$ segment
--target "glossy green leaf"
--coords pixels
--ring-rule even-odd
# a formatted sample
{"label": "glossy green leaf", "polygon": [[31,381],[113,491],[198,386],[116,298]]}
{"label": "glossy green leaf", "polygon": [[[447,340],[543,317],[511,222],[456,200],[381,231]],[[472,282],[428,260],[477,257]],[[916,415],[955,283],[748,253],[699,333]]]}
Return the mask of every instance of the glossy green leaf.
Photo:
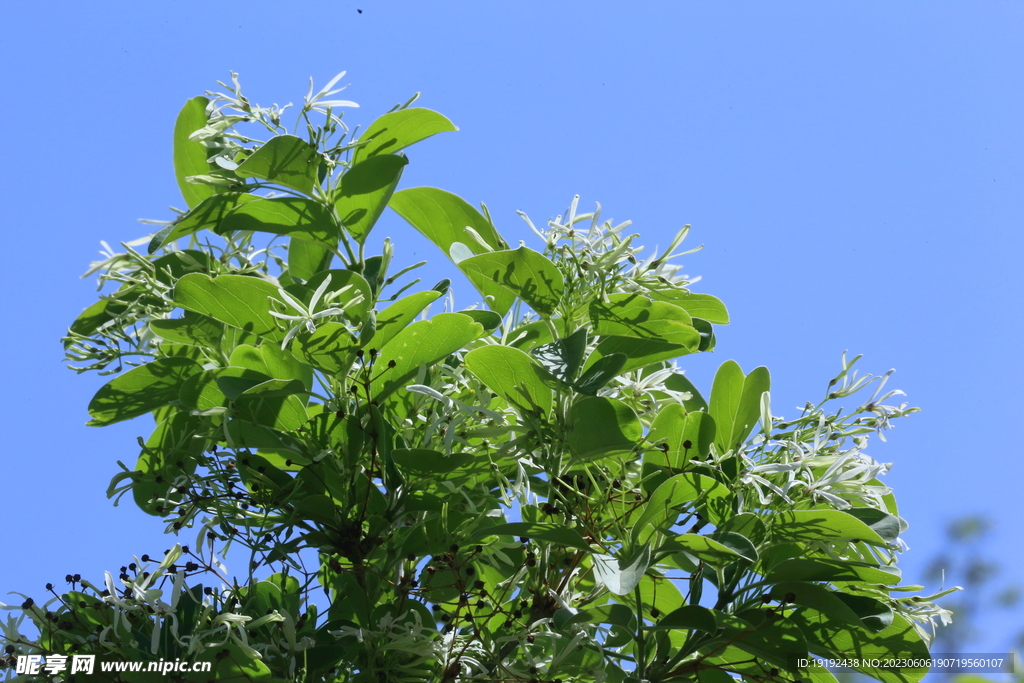
{"label": "glossy green leaf", "polygon": [[680,307],[687,311],[691,317],[704,319],[711,323],[724,325],[729,323],[729,316],[725,305],[718,299],[712,295],[691,293],[685,290],[658,290],[650,292],[650,296],[656,300],[667,302]]}
{"label": "glossy green leaf", "polygon": [[[203,230],[215,230],[236,209],[250,202],[260,199],[254,195],[236,192],[224,192],[207,197],[188,212],[155,233],[148,246],[148,251],[152,254],[167,243]],[[205,187],[200,185],[190,185],[194,187]]]}
{"label": "glossy green leaf", "polygon": [[653,301],[639,294],[613,294],[608,297],[608,301],[595,300],[589,308],[594,333],[605,336],[624,336],[679,345],[692,352],[698,348],[700,337],[686,311],[677,306],[662,302]]}
{"label": "glossy green leaf", "polygon": [[646,460],[660,466],[663,465],[672,469],[679,469],[687,466],[693,459],[702,460],[707,458],[716,433],[716,423],[708,414],[701,412],[687,413],[683,405],[669,404],[660,410],[654,420],[646,439],[662,452],[650,451]]}
{"label": "glossy green leaf", "polygon": [[766,575],[765,579],[772,583],[783,581],[858,581],[875,584],[898,584],[901,578],[901,572],[894,567],[884,567],[856,562],[837,560],[798,558],[792,558],[776,564]]}
{"label": "glossy green leaf", "polygon": [[334,200],[335,208],[339,219],[346,229],[359,243],[363,243],[390,200],[400,180],[403,171],[408,162],[405,157],[387,154],[368,158],[356,164],[343,176]]}
{"label": "glossy green leaf", "polygon": [[486,281],[495,283],[511,292],[543,317],[550,317],[563,297],[565,285],[562,275],[554,263],[541,254],[524,246],[514,250],[496,251],[467,258],[459,263],[459,267],[473,282]]}
{"label": "glossy green leaf", "polygon": [[[483,254],[489,251],[468,237],[465,231],[466,227],[472,228],[492,249],[506,249],[507,245],[486,218],[460,197],[440,189],[427,187],[418,187],[395,192],[388,205],[404,219],[441,249],[450,258],[452,245],[457,242],[463,244],[474,254]],[[485,297],[488,307],[505,316],[516,297],[511,291],[478,274],[470,272],[467,276],[475,287]]]}
{"label": "glossy green leaf", "polygon": [[320,203],[303,197],[280,196],[271,198],[258,198],[242,203],[222,219],[214,228],[214,232],[221,234],[242,231],[262,232],[314,241],[326,245],[336,244],[340,234],[340,227],[329,209]]}
{"label": "glossy green leaf", "polygon": [[174,132],[173,158],[176,180],[188,207],[193,208],[217,191],[213,186],[189,183],[186,178],[196,175],[205,175],[218,168],[207,161],[212,152],[200,141],[192,141],[188,138],[195,132],[205,127],[208,121],[206,110],[209,100],[202,96],[189,99],[179,113],[175,123]]}
{"label": "glossy green leaf", "polygon": [[715,443],[720,453],[724,453],[737,447],[742,443],[758,420],[760,415],[761,395],[770,388],[770,377],[767,368],[758,367],[745,377],[737,362],[729,360],[721,365],[715,377],[709,408],[709,412],[716,422],[716,432]]}
{"label": "glossy green leaf", "polygon": [[776,538],[801,542],[828,540],[862,541],[877,545],[884,545],[885,541],[872,528],[852,515],[838,510],[826,509],[824,510],[793,510],[780,512],[771,516],[772,532]]}
{"label": "glossy green leaf", "polygon": [[375,334],[368,340],[364,341],[364,345],[368,344],[370,347],[380,349],[393,339],[397,334],[407,326],[431,303],[441,297],[441,293],[432,290],[412,294],[395,302],[376,315]]}
{"label": "glossy green leaf", "polygon": [[714,350],[717,342],[713,326],[708,321],[698,318],[692,318],[692,324],[699,334],[700,339],[697,351],[702,353],[705,352],[710,352]]}
{"label": "glossy green leaf", "polygon": [[[810,652],[823,657],[857,659],[870,664],[872,660],[927,659],[929,655],[927,646],[913,625],[904,617],[897,615],[891,626],[878,633],[872,633],[859,629],[850,629],[848,625],[813,609],[803,608],[788,618],[804,632]],[[890,669],[861,666],[853,668],[886,683],[911,683],[922,680],[928,669],[915,669],[899,667]]]}
{"label": "glossy green leaf", "polygon": [[255,178],[290,188],[308,195],[312,194],[314,188],[318,183],[318,171],[322,158],[319,152],[306,141],[291,135],[279,135],[269,140],[241,163],[235,171],[236,175],[243,178]]}
{"label": "glossy green leaf", "polygon": [[358,140],[364,144],[353,152],[353,164],[383,154],[393,154],[424,139],[442,132],[451,132],[459,130],[445,116],[431,110],[420,108],[408,108],[384,114],[368,126]]}
{"label": "glossy green leaf", "polygon": [[[467,316],[456,313],[441,313],[428,320],[416,322],[404,328],[386,345],[381,349],[375,365],[379,369],[372,385],[373,394],[378,401],[385,398],[399,389],[413,383],[421,366],[429,366],[461,348],[484,333],[482,326]],[[388,368],[392,360],[396,365]]]}
{"label": "glossy green leaf", "polygon": [[262,278],[234,275],[223,275],[213,278],[200,274],[190,274],[180,279],[174,289],[173,298],[175,304],[185,309],[197,312],[229,325],[256,335],[279,341],[283,338],[284,332],[277,319],[269,315],[269,311],[280,309],[271,307],[270,301],[282,299],[276,286]]}
{"label": "glossy green leaf", "polygon": [[585,397],[571,405],[567,420],[567,440],[575,461],[586,462],[611,455],[631,452],[642,437],[643,428],[635,413],[629,406],[615,399],[604,397]]}
{"label": "glossy green leaf", "polygon": [[589,551],[590,547],[578,532],[561,524],[534,522],[512,522],[482,528],[472,535],[473,540],[481,540],[488,537],[498,535],[506,535],[546,541],[560,545]]}
{"label": "glossy green leaf", "polygon": [[552,390],[556,388],[557,380],[527,354],[515,348],[496,345],[490,345],[475,349],[467,354],[464,361],[466,368],[489,388],[510,403],[533,414],[543,416],[550,412],[552,405]]}
{"label": "glossy green leaf", "polygon": [[108,382],[93,396],[88,408],[92,420],[86,424],[90,426],[103,426],[140,416],[176,400],[181,385],[189,377],[201,371],[201,367],[193,360],[181,357],[158,358],[158,359],[130,370]]}

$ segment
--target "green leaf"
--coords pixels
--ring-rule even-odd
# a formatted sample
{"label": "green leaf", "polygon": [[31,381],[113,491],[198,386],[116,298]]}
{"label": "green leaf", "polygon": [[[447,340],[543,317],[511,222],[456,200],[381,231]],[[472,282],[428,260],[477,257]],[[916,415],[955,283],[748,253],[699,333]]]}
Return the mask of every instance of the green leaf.
{"label": "green leaf", "polygon": [[859,616],[842,600],[838,598],[835,591],[813,583],[788,581],[779,583],[772,587],[770,595],[773,600],[809,607],[830,617],[859,627],[861,623]]}
{"label": "green leaf", "polygon": [[338,244],[332,243],[328,246],[302,238],[296,239],[289,240],[288,251],[288,274],[294,279],[306,281],[317,273],[329,269],[334,257],[334,250]]}
{"label": "green leaf", "polygon": [[397,301],[383,310],[377,315],[375,333],[366,343],[372,343],[373,348],[382,348],[402,330],[406,328],[428,305],[442,296],[440,292],[430,290],[413,294]]}
{"label": "green leaf", "polygon": [[711,323],[724,325],[729,323],[729,316],[725,305],[718,299],[712,295],[691,293],[685,290],[658,290],[650,292],[650,296],[655,300],[667,302],[680,307],[687,311],[691,317],[703,319]]}
{"label": "green leaf", "polygon": [[708,412],[708,404],[699,391],[687,377],[681,373],[675,373],[668,378],[665,382],[665,387],[670,390],[674,391],[690,393],[691,397],[683,401],[683,405],[688,413],[701,411]]}
{"label": "green leaf", "polygon": [[235,172],[238,177],[260,179],[296,190],[310,196],[318,183],[318,173],[322,157],[315,147],[300,138],[290,135],[279,135],[269,140],[241,163]]}
{"label": "green leaf", "polygon": [[808,645],[801,630],[787,619],[781,619],[773,622],[764,622],[751,629],[727,629],[720,635],[701,648],[701,652],[714,652],[727,643],[727,649],[719,654],[719,658],[740,662],[742,658],[736,656],[730,650],[737,648],[779,668],[788,671],[798,671],[797,660],[808,656]]}
{"label": "green leaf", "polygon": [[[303,390],[301,382],[294,380],[269,380],[244,390],[235,401],[235,414],[238,418],[279,431],[292,431],[302,426],[308,418],[303,402],[295,393]],[[223,390],[224,385],[218,382]]]}
{"label": "green leaf", "polygon": [[709,352],[713,351],[716,345],[716,338],[713,326],[708,321],[698,318],[692,318],[692,324],[699,334],[700,340],[697,351],[700,352]]}
{"label": "green leaf", "polygon": [[[215,230],[233,210],[260,198],[250,194],[234,192],[224,192],[207,197],[188,212],[155,233],[148,246],[148,251],[151,255],[167,243],[203,230]],[[199,185],[189,185],[193,187],[206,187]]]}
{"label": "green leaf", "polygon": [[563,381],[569,383],[573,382],[585,358],[588,335],[588,331],[583,326],[570,336],[557,339],[552,342],[534,347],[530,353],[550,372]]}
{"label": "green leaf", "polygon": [[311,365],[332,374],[347,373],[355,359],[359,343],[344,324],[333,322],[318,324],[315,333],[301,332],[295,338],[290,350]]}
{"label": "green leaf", "polygon": [[368,143],[354,150],[352,159],[353,163],[382,154],[392,154],[436,134],[443,132],[451,132],[459,130],[445,116],[431,110],[420,108],[410,108],[384,114],[369,125],[359,138],[360,143]]}
{"label": "green leaf", "polygon": [[585,397],[572,405],[567,418],[568,430],[567,440],[575,460],[586,462],[611,455],[631,452],[642,437],[643,428],[635,413],[629,406],[615,399],[604,397]]}
{"label": "green leaf", "polygon": [[886,543],[895,543],[901,531],[901,525],[899,517],[894,516],[873,508],[856,507],[845,510],[845,512],[859,519],[873,529]]}
{"label": "green leaf", "polygon": [[624,354],[612,353],[597,360],[573,385],[579,393],[590,396],[596,396],[598,391],[615,377],[622,373],[628,359]]}
{"label": "green leaf", "polygon": [[[543,317],[550,318],[563,296],[565,287],[563,278],[556,265],[540,253],[523,246],[514,250],[496,251],[471,257],[459,262],[459,267],[473,282],[482,281],[492,282],[511,292]],[[491,293],[481,289],[482,294]],[[498,311],[503,315],[508,311]]]}
{"label": "green leaf", "polygon": [[502,325],[502,317],[492,311],[477,309],[464,309],[457,312],[470,317],[482,325],[486,332],[492,332]]}
{"label": "green leaf", "polygon": [[478,529],[472,536],[473,540],[481,540],[489,536],[504,535],[541,540],[577,549],[589,551],[590,546],[577,531],[561,524],[534,522],[512,522]]}
{"label": "green leaf", "polygon": [[268,281],[255,277],[232,275],[222,275],[215,278],[196,273],[183,276],[176,285],[173,294],[174,303],[182,308],[203,314],[231,326],[268,339],[279,341],[284,338],[284,330],[279,327],[277,319],[269,315],[271,299],[280,300],[278,288]]}
{"label": "green leaf", "polygon": [[437,451],[426,449],[396,449],[392,451],[391,456],[395,463],[403,469],[426,475],[448,473],[465,466],[475,460],[472,455],[464,453],[456,453],[445,455]]}
{"label": "green leaf", "polygon": [[[892,625],[877,634],[858,629],[851,629],[848,625],[814,609],[804,608],[794,613],[788,620],[798,625],[805,635],[809,649],[814,654],[828,658],[855,658],[869,664],[872,660],[925,659],[929,657],[928,647],[912,624],[902,616],[895,616]],[[890,669],[861,666],[853,668],[886,683],[910,683],[921,680],[928,669],[894,668]]]}
{"label": "green leaf", "polygon": [[775,539],[800,542],[826,541],[862,541],[877,545],[885,545],[885,542],[877,532],[860,520],[844,511],[824,509],[826,510],[793,510],[776,513],[770,517],[770,522]]}
{"label": "green leaf", "polygon": [[550,412],[552,405],[552,391],[557,385],[557,379],[552,376],[526,353],[515,348],[497,345],[489,345],[469,351],[464,360],[466,368],[489,388],[510,403],[530,413],[545,417]]}
{"label": "green leaf", "polygon": [[666,614],[654,625],[649,628],[652,630],[677,629],[690,630],[694,629],[713,634],[717,631],[718,625],[714,614],[710,609],[694,605],[686,605]]}
{"label": "green leaf", "polygon": [[174,129],[173,158],[176,180],[187,205],[192,209],[217,191],[213,186],[188,183],[187,177],[197,175],[205,175],[220,168],[208,162],[210,151],[202,142],[188,140],[191,134],[205,127],[209,121],[205,110],[210,100],[200,96],[188,100],[178,115]]}
{"label": "green leaf", "polygon": [[340,185],[334,200],[335,209],[340,220],[349,233],[361,244],[363,243],[390,200],[398,184],[408,160],[403,156],[387,154],[368,158],[354,166],[342,176]]}
{"label": "green leaf", "polygon": [[612,294],[606,301],[596,300],[590,304],[589,310],[595,333],[599,335],[632,337],[683,346],[689,351],[696,351],[700,342],[700,335],[692,325],[691,317],[681,308],[668,303],[653,301],[639,294]]}
{"label": "green leaf", "polygon": [[146,442],[145,447],[136,464],[132,493],[138,507],[149,515],[165,516],[171,513],[174,508],[158,498],[166,498],[169,488],[178,476],[193,474],[198,460],[208,442],[201,438],[195,438],[201,427],[200,419],[192,416],[186,412],[178,411],[159,424]]}
{"label": "green leaf", "polygon": [[272,379],[261,372],[242,367],[227,367],[202,371],[188,378],[181,386],[177,399],[183,407],[193,410],[204,411],[220,407],[226,407],[229,401],[241,395],[246,389]]}
{"label": "green leaf", "polygon": [[312,389],[313,374],[309,366],[301,362],[291,353],[274,344],[262,344],[257,347],[244,344],[236,347],[230,356],[229,365],[246,368],[260,372],[273,379],[295,379],[300,380],[307,391]]}
{"label": "green leaf", "polygon": [[188,377],[201,371],[199,364],[188,358],[173,356],[156,360],[128,371],[107,383],[93,396],[88,408],[92,420],[86,424],[90,426],[103,426],[140,416],[177,400],[180,386]]}
{"label": "green leaf", "polygon": [[224,331],[223,325],[209,317],[190,311],[185,311],[181,318],[152,320],[149,324],[150,328],[160,337],[164,340],[186,345],[200,346],[210,348],[217,348]]}
{"label": "green leaf", "polygon": [[340,234],[340,228],[329,209],[320,203],[306,198],[282,196],[270,198],[261,197],[242,203],[221,220],[214,228],[214,232],[221,234],[242,231],[262,232],[293,237],[317,242],[326,245],[336,244]]}
{"label": "green leaf", "polygon": [[[406,327],[381,349],[375,365],[377,375],[372,384],[372,391],[377,401],[385,398],[399,389],[413,383],[421,366],[428,366],[444,358],[483,334],[482,326],[467,316],[456,313],[441,313],[428,320],[416,322]],[[395,367],[388,367],[393,360]]]}
{"label": "green leaf", "polygon": [[683,405],[669,404],[659,411],[652,424],[646,439],[664,452],[664,456],[652,451],[647,456],[645,461],[660,465],[664,465],[672,469],[680,469],[688,466],[691,460],[703,460],[707,458],[716,433],[716,423],[710,416],[702,412],[687,413]]}
{"label": "green leaf", "polygon": [[762,393],[770,389],[770,376],[766,367],[758,367],[745,377],[739,365],[731,360],[722,364],[715,376],[709,409],[717,427],[715,443],[721,454],[738,447],[744,440],[759,419]]}
{"label": "green leaf", "polygon": [[766,581],[773,583],[783,581],[857,581],[873,584],[898,584],[901,579],[901,572],[896,567],[883,567],[865,563],[837,560],[795,558],[783,561],[774,566],[765,576]]}
{"label": "green leaf", "polygon": [[672,538],[662,549],[678,546],[686,552],[713,565],[719,566],[731,563],[739,559],[756,560],[756,557],[747,557],[738,549],[710,537],[697,534],[682,534]]}
{"label": "green leaf", "polygon": [[[487,249],[470,238],[465,231],[466,227],[472,228],[492,249],[506,249],[507,245],[486,218],[460,197],[440,189],[427,187],[417,187],[394,192],[388,205],[405,220],[442,250],[450,259],[452,245],[457,242],[463,244],[474,254],[488,253]],[[516,296],[510,291],[477,273],[466,273],[472,284],[485,298],[489,307],[503,316],[508,312]]]}
{"label": "green leaf", "polygon": [[644,546],[632,562],[626,565],[627,559],[614,557],[609,555],[593,554],[594,579],[597,584],[605,586],[610,592],[616,595],[628,595],[639,584],[650,565],[651,557],[650,546]]}
{"label": "green leaf", "polygon": [[709,477],[692,473],[674,475],[660,485],[643,506],[643,511],[633,526],[632,536],[634,543],[646,544],[657,531],[665,531],[674,526],[681,510],[684,505],[703,498],[704,500],[724,498],[729,495],[728,489]]}
{"label": "green leaf", "polygon": [[627,360],[620,373],[644,367],[661,361],[673,359],[693,352],[697,347],[691,348],[684,345],[674,344],[652,339],[642,339],[634,337],[618,336],[605,336],[599,343],[587,361],[587,368],[591,367],[601,358],[616,354],[622,354],[626,356]]}

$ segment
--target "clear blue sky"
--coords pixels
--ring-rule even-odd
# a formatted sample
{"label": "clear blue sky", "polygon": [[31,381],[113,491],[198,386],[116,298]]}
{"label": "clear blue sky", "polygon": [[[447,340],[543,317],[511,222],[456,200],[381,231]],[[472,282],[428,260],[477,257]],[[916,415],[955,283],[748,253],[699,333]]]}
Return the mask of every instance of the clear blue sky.
{"label": "clear blue sky", "polygon": [[[631,218],[645,245],[666,244],[683,223],[693,224],[692,242],[707,247],[686,260],[686,272],[705,277],[694,289],[718,295],[730,306],[734,324],[720,331],[717,353],[682,363],[699,385],[707,388],[713,367],[732,357],[746,369],[763,364],[772,369],[774,412],[789,416],[806,400],[819,397],[845,349],[864,354],[864,370],[898,369],[892,383],[923,409],[868,452],[895,465],[888,478],[911,525],[905,571],[913,581],[941,545],[944,525],[964,512],[990,515],[998,523],[988,552],[1003,563],[1005,581],[1022,578],[1024,527],[1019,514],[1024,462],[1016,444],[1022,417],[1022,210],[1024,206],[1024,4],[1011,2],[731,2],[384,3],[374,0],[221,3],[151,2],[8,3],[0,27],[4,111],[0,148],[0,223],[7,253],[1,272],[3,541],[0,594],[15,589],[41,597],[43,584],[77,572],[88,578],[169,545],[158,522],[129,507],[114,509],[102,495],[118,461],[135,462],[135,437],[150,431],[142,421],[101,429],[85,427],[87,402],[103,379],[64,370],[59,340],[70,321],[94,299],[94,281],[78,279],[100,246],[145,235],[135,217],[168,218],[167,205],[182,205],[171,171],[170,127],[181,104],[237,70],[250,98],[263,103],[301,101],[309,75],[321,83],[346,68],[347,97],[362,104],[349,120],[364,123],[415,93],[462,128],[412,148],[404,186],[435,185],[489,205],[507,238],[531,239],[514,210],[542,221],[562,211],[575,193],[617,219]],[[396,238],[400,260],[430,258],[439,278],[446,262],[392,214],[377,231]],[[1020,612],[988,621],[988,638],[972,651],[998,650],[1024,625]]]}

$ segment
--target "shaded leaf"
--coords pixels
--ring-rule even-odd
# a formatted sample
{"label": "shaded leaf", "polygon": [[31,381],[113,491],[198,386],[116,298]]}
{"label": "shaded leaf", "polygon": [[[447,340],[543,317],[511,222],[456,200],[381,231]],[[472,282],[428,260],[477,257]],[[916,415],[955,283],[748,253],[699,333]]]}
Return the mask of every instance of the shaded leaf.
{"label": "shaded leaf", "polygon": [[182,308],[206,315],[216,320],[256,335],[279,341],[284,338],[284,330],[280,328],[276,319],[269,314],[272,299],[280,299],[278,288],[268,281],[254,277],[234,275],[221,275],[214,279],[202,274],[194,273],[181,278],[176,285],[173,294],[174,303]]}
{"label": "shaded leaf", "polygon": [[390,200],[398,184],[408,160],[403,156],[387,154],[368,158],[356,164],[342,176],[340,185],[334,199],[335,210],[343,226],[359,243],[363,243]]}
{"label": "shaded leaf", "polygon": [[567,419],[568,427],[567,441],[575,460],[586,462],[618,453],[627,453],[632,451],[642,437],[642,426],[634,411],[627,405],[615,399],[604,397],[585,397],[571,405]]}
{"label": "shaded leaf", "polygon": [[[496,251],[471,257],[459,262],[459,267],[475,283],[479,281],[494,283],[511,292],[543,317],[551,317],[564,294],[564,280],[559,270],[551,261],[541,254],[524,246],[514,250]],[[485,295],[490,291],[479,290]],[[503,316],[506,311],[499,311]]]}
{"label": "shaded leaf", "polygon": [[424,139],[439,133],[459,130],[445,116],[431,110],[420,108],[408,108],[384,114],[369,125],[359,138],[360,142],[368,143],[354,150],[352,160],[355,163],[383,154],[393,154]]}
{"label": "shaded leaf", "polygon": [[103,426],[140,416],[177,400],[180,387],[187,378],[201,371],[201,367],[193,360],[177,356],[158,359],[130,370],[108,382],[93,396],[88,408],[92,420],[86,424],[90,426]]}
{"label": "shaded leaf", "polygon": [[496,345],[489,345],[469,351],[464,360],[466,368],[489,388],[510,403],[530,413],[542,416],[550,412],[552,405],[552,390],[556,388],[557,380],[527,354],[515,348]]}
{"label": "shaded leaf", "polygon": [[238,177],[260,179],[296,190],[310,196],[318,183],[318,172],[322,158],[316,148],[300,138],[290,135],[279,135],[270,139],[241,163],[235,171]]}
{"label": "shaded leaf", "polygon": [[324,245],[332,245],[337,243],[340,229],[329,209],[320,203],[306,198],[282,196],[270,198],[261,197],[242,203],[222,219],[213,229],[217,234],[241,231],[263,232],[319,242]]}

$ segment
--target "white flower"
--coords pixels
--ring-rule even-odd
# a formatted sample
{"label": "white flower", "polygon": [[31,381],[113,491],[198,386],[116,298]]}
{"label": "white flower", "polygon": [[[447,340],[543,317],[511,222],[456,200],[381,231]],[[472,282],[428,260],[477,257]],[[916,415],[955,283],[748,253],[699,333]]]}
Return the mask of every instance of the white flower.
{"label": "white flower", "polygon": [[[344,308],[331,307],[318,312],[314,312],[316,308],[331,282],[332,276],[328,275],[316,290],[307,307],[282,288],[277,289],[285,303],[298,311],[299,315],[284,314],[274,311],[269,311],[270,315],[283,320],[291,321],[296,323],[287,332],[282,342],[281,348],[285,349],[290,341],[304,328],[311,334],[316,331],[316,321],[344,313]],[[332,293],[325,300],[333,299],[351,289],[352,285],[348,285]],[[360,294],[348,302],[349,306],[361,302],[364,297]],[[271,298],[271,301],[281,302]]]}

